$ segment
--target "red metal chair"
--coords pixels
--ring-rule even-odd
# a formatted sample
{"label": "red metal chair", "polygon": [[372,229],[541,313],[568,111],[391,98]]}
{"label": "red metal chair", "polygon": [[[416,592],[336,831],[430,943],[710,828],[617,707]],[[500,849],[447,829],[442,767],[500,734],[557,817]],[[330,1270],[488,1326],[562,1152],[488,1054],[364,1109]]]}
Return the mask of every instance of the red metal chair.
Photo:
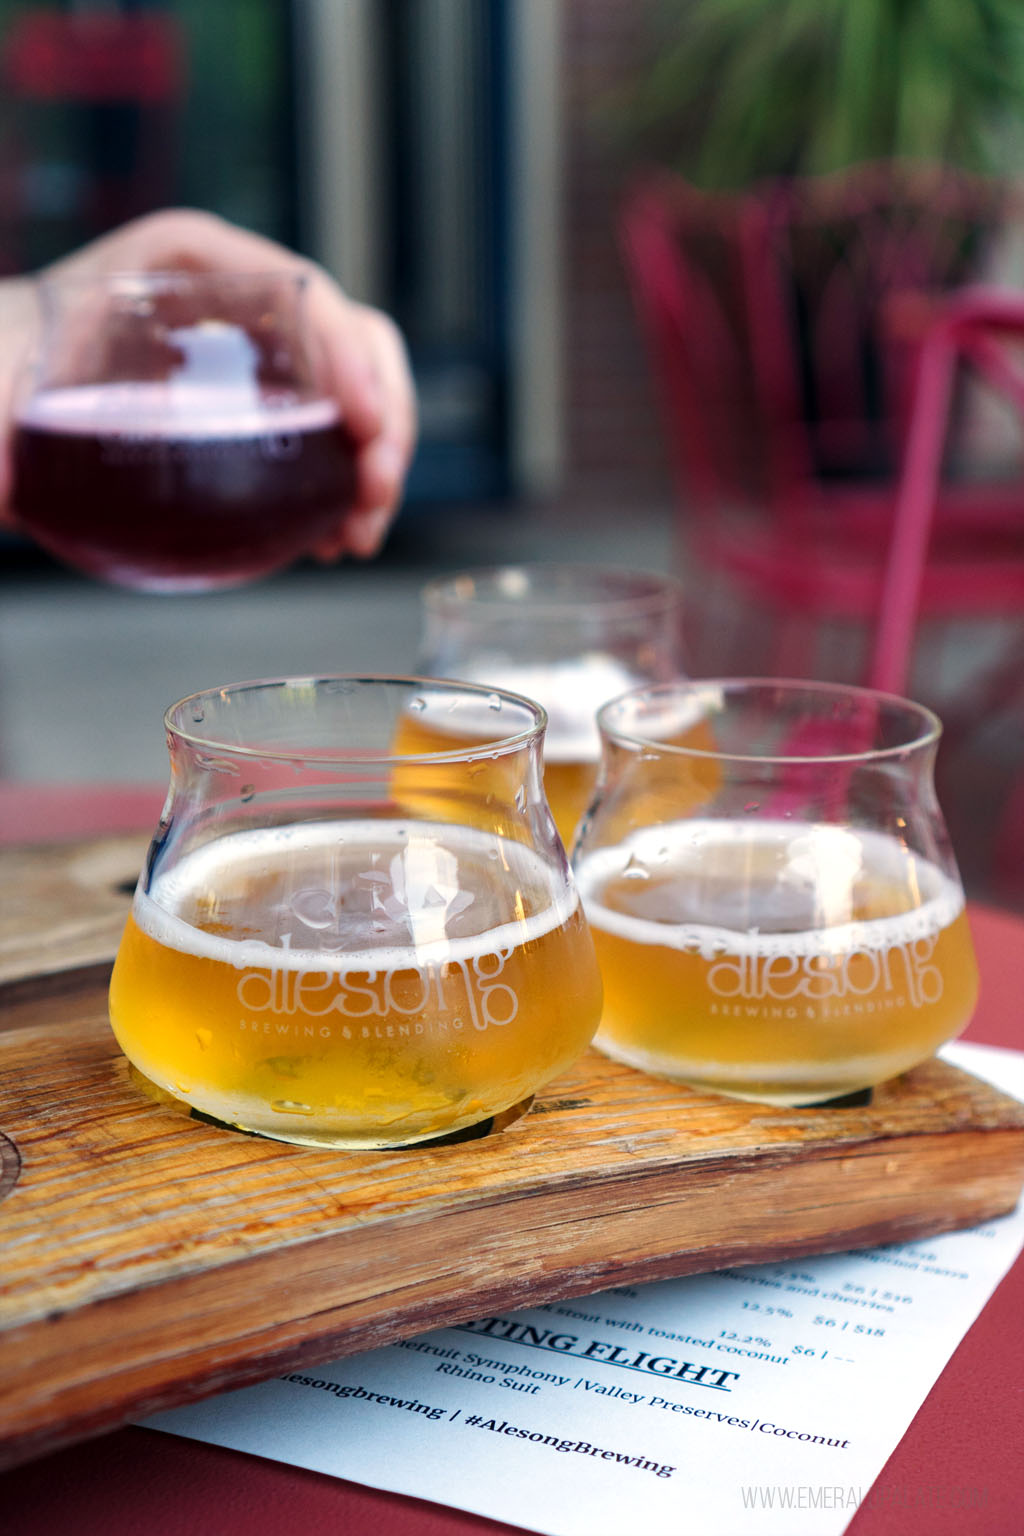
{"label": "red metal chair", "polygon": [[[894,692],[906,691],[917,625],[925,615],[950,618],[1006,616],[1024,620],[1024,291],[968,286],[932,303],[917,356],[910,398],[910,416],[879,603],[877,624],[868,676],[872,685]],[[1003,404],[1014,435],[1005,437],[995,464],[991,447],[981,464],[972,464],[968,446],[957,442],[957,411],[968,385]],[[1016,656],[989,678],[983,697],[987,708],[995,707],[1006,690],[1024,687],[1024,654]]]}
{"label": "red metal chair", "polygon": [[[770,186],[741,197],[704,195],[669,175],[645,179],[627,197],[621,216],[622,247],[663,410],[688,543],[699,567],[726,575],[746,597],[773,613],[775,641],[762,670],[790,676],[816,672],[814,633],[826,619],[856,620],[870,636],[879,615],[902,479],[918,338],[907,333],[905,301],[893,326],[895,301],[910,293],[931,299],[958,287],[989,231],[1000,222],[1002,188],[940,169],[870,166],[848,176]],[[929,529],[928,558],[918,566],[916,614],[945,616],[1019,599],[1015,576],[992,568],[992,541],[1005,508],[981,512],[974,488],[942,499]],[[986,573],[965,583],[962,562],[983,545]],[[907,671],[891,654],[880,676],[904,686]],[[889,585],[910,579],[912,559],[906,552],[896,560]],[[866,675],[874,680],[880,663],[878,643]],[[912,458],[912,477],[925,457],[923,445]],[[890,619],[885,645],[894,646],[896,619]],[[935,391],[930,362],[921,385]]]}
{"label": "red metal chair", "polygon": [[[868,642],[854,677],[887,691],[908,693],[915,643],[924,620],[1008,619],[1009,647],[957,697],[943,702],[947,761],[995,717],[1024,721],[1024,292],[960,284],[953,235],[958,221],[963,235],[986,208],[974,185],[956,182],[935,200],[931,247],[918,227],[901,255],[894,231],[909,225],[882,220],[877,202],[861,200],[865,238],[835,245],[832,265],[820,258],[813,316],[806,295],[796,316],[781,247],[802,237],[802,254],[826,241],[821,230],[811,240],[787,197],[709,200],[664,179],[636,189],[622,217],[623,247],[659,390],[693,554],[702,569],[725,574],[749,597],[774,612],[777,641],[749,670],[796,676],[820,672],[809,632],[827,618],[858,619]],[[998,895],[1024,904],[1024,778],[1019,769],[1002,792],[989,869]],[[1002,402],[998,450],[974,443],[976,420],[992,422],[994,402]],[[864,365],[865,339],[874,347],[874,369]]]}
{"label": "red metal chair", "polygon": [[[992,821],[988,882],[997,898],[1024,909],[1024,291],[970,286],[933,304],[917,357],[906,445],[868,675],[874,687],[905,693],[920,619],[1006,616],[1012,621],[1009,645],[942,709],[946,734],[945,761],[959,752],[961,781],[971,802],[970,826]],[[980,773],[975,744],[1001,719],[1012,723],[1017,766],[1005,769],[994,817],[981,802],[992,793],[991,774]],[[956,427],[969,388],[984,405],[990,421],[1000,425],[998,454],[990,443],[977,464]],[[976,857],[966,846],[968,827],[961,842],[965,858]],[[991,411],[996,402],[1004,408],[1000,418]]]}

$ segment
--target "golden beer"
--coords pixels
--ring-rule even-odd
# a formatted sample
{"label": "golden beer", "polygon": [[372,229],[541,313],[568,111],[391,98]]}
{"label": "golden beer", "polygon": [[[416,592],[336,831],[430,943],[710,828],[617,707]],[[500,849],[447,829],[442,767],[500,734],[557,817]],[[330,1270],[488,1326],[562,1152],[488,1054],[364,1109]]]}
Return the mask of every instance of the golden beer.
{"label": "golden beer", "polygon": [[595,716],[603,704],[630,689],[681,676],[684,672],[683,635],[684,592],[672,577],[585,562],[577,563],[530,563],[466,571],[429,582],[422,591],[424,627],[417,669],[429,676],[462,679],[536,700],[548,715],[544,746],[544,788],[557,830],[568,850],[593,794],[602,750]]}
{"label": "golden beer", "polygon": [[[563,846],[570,847],[572,835],[589,801],[598,774],[597,759],[562,760],[546,751],[543,776],[544,792]],[[473,806],[468,805],[465,793],[462,798],[462,817],[473,824],[494,826],[502,807],[514,804],[517,763],[500,760],[480,763],[473,777]],[[397,803],[428,815],[432,802],[451,801],[457,770],[447,769],[443,763],[434,763],[426,769],[417,761],[415,769],[396,766],[392,776],[392,792]],[[396,732],[395,751],[404,756],[465,751],[469,739],[466,732],[445,731],[408,717]]]}
{"label": "golden beer", "polygon": [[576,876],[595,940],[605,988],[605,1007],[596,1043],[606,1054],[640,1069],[735,1097],[793,1105],[829,1099],[885,1080],[925,1059],[966,1025],[976,999],[977,973],[960,884],[883,832],[780,822],[745,824],[695,819],[642,829],[617,846],[600,848],[583,859]]}
{"label": "golden beer", "polygon": [[[463,669],[467,679],[482,687],[494,686],[540,702],[549,716],[544,743],[544,792],[563,846],[570,850],[577,827],[590,801],[597,779],[602,748],[595,718],[602,703],[636,685],[637,677],[611,658],[594,656],[544,666],[497,665],[486,678],[469,664]],[[465,711],[451,730],[438,726],[436,715],[428,726],[410,714],[402,723],[395,739],[395,751],[405,755],[465,751],[474,739],[473,724],[493,730],[495,721],[481,704],[479,722],[473,722]],[[474,780],[476,791],[492,794],[495,799],[508,798],[508,768],[499,761],[477,764]],[[406,804],[405,785],[413,776],[398,769],[395,779],[395,796]],[[422,804],[423,771],[417,766],[416,804]],[[430,769],[433,778],[443,784],[443,769],[439,765]]]}
{"label": "golden beer", "polygon": [[125,1054],[148,1080],[218,1120],[282,1139],[310,1144],[385,1146],[436,1137],[477,1124],[522,1101],[579,1055],[591,1038],[599,1016],[601,987],[591,941],[576,893],[528,845],[462,825],[371,820],[308,823],[238,832],[202,846],[138,893],[112,976],[111,1022]]}
{"label": "golden beer", "polygon": [[547,754],[544,765],[544,790],[556,826],[565,847],[571,849],[576,829],[590,801],[596,783],[599,765],[597,760],[582,758],[575,760]]}

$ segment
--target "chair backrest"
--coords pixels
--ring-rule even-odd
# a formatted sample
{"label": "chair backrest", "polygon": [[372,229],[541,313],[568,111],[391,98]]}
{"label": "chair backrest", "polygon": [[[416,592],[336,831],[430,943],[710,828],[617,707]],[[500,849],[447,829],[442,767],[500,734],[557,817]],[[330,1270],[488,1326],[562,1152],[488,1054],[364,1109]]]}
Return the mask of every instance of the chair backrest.
{"label": "chair backrest", "polygon": [[[672,178],[656,178],[637,184],[624,203],[620,218],[620,237],[625,263],[657,388],[670,453],[680,490],[698,519],[716,517],[726,506],[763,506],[773,495],[769,457],[778,450],[777,440],[768,432],[751,357],[755,342],[751,332],[741,226],[747,208],[734,199],[710,199]],[[764,327],[757,338],[764,346]],[[788,358],[776,355],[784,368]]]}
{"label": "chair backrest", "polygon": [[[1024,290],[969,285],[936,302],[918,350],[907,435],[868,681],[874,686],[891,692],[905,692],[937,513],[942,513],[950,594],[946,609],[1024,612]],[[1002,433],[999,455],[984,454],[979,461],[955,431],[970,386],[1001,406],[1011,431]]]}
{"label": "chair backrest", "polygon": [[902,380],[885,332],[885,311],[891,296],[907,289],[931,294],[955,287],[975,268],[991,231],[999,225],[1003,194],[1001,185],[941,168],[885,163],[829,177],[772,182],[735,196],[700,193],[674,175],[641,177],[626,197],[619,222],[625,262],[657,377],[675,464],[699,518],[736,502],[757,505],[784,519],[799,516],[816,503],[821,485],[832,481],[892,481],[899,461]]}

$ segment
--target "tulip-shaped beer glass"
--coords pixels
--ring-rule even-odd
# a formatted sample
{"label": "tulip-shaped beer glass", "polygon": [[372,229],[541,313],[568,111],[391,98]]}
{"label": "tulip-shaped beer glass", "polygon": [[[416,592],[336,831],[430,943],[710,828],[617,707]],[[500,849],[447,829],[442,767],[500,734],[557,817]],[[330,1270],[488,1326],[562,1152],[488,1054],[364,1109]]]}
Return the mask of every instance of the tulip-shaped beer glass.
{"label": "tulip-shaped beer glass", "polygon": [[119,585],[154,591],[196,591],[238,584],[288,565],[336,526],[352,497],[355,483],[353,449],[336,405],[318,379],[322,371],[305,323],[306,276],[300,270],[274,273],[146,272],[41,280],[42,338],[15,418],[13,503],[21,524],[37,541],[66,563]]}
{"label": "tulip-shaped beer glass", "polygon": [[545,788],[560,835],[568,848],[594,785],[601,748],[595,715],[603,703],[629,688],[683,677],[683,591],[673,579],[646,573],[579,564],[537,564],[471,571],[428,583],[423,592],[424,624],[419,664],[422,672],[509,688],[540,701],[549,716],[545,745]]}
{"label": "tulip-shaped beer glass", "polygon": [[[542,709],[511,694],[430,680],[336,678],[267,680],[198,694],[173,706],[165,716],[172,767],[171,788],[113,971],[110,1016],[120,1046],[142,1077],[211,1118],[267,1136],[312,1145],[391,1147],[463,1132],[526,1107],[532,1094],[584,1050],[598,1023],[601,991],[592,942],[541,788]],[[424,753],[416,744],[444,722],[460,743],[444,753]]]}
{"label": "tulip-shaped beer glass", "polygon": [[914,704],[854,687],[732,679],[636,691],[608,704],[599,715],[604,751],[601,777],[575,855],[577,878],[601,962],[606,1002],[597,1045],[611,1056],[645,1070],[735,1097],[792,1105],[820,1102],[880,1083],[925,1059],[964,1027],[975,1003],[977,977],[962,888],[933,789],[932,768],[941,726],[932,713]]}

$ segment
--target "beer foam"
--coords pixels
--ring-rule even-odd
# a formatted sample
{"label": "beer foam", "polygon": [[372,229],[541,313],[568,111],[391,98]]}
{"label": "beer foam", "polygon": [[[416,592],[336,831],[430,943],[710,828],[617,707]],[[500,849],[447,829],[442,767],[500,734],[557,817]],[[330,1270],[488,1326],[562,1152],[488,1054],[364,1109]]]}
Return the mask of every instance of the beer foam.
{"label": "beer foam", "polygon": [[255,386],[246,382],[205,383],[194,381],[173,380],[135,383],[116,382],[50,389],[36,394],[20,409],[16,424],[25,428],[65,434],[142,439],[182,439],[199,440],[280,435],[326,429],[340,421],[337,404],[329,398],[302,400],[288,397],[279,401],[260,395]]}
{"label": "beer foam", "polygon": [[[709,960],[724,953],[761,958],[883,950],[934,936],[953,922],[965,906],[961,885],[891,836],[875,831],[790,822],[732,823],[695,819],[640,829],[622,843],[584,856],[576,873],[578,888],[590,925],[630,942],[689,951]],[[611,881],[656,877],[667,885],[721,876],[720,900],[728,895],[728,882],[739,850],[751,855],[756,849],[781,866],[797,882],[807,886],[818,869],[834,881],[831,898],[838,907],[858,875],[917,894],[919,903],[909,911],[877,918],[842,921],[795,931],[750,927],[739,930],[719,921],[671,921],[614,910],[601,902],[601,893]],[[767,910],[773,888],[761,881]],[[715,860],[733,860],[716,870]]]}
{"label": "beer foam", "polygon": [[547,762],[597,762],[601,748],[596,716],[603,703],[646,682],[616,658],[596,652],[570,659],[532,664],[473,662],[459,668],[460,680],[517,693],[541,704],[548,713],[548,724],[543,755]]}
{"label": "beer foam", "polygon": [[[207,844],[185,856],[169,873],[155,877],[150,893],[137,889],[132,913],[139,928],[158,943],[195,956],[215,960],[238,969],[263,968],[343,974],[414,969],[433,964],[469,962],[537,940],[565,925],[580,908],[575,888],[559,889],[561,874],[525,845],[471,828],[404,820],[306,823],[234,833]],[[240,864],[259,870],[271,866],[296,843],[303,852],[319,847],[327,851],[340,845],[350,852],[361,844],[368,856],[381,848],[395,853],[415,837],[454,853],[494,863],[497,884],[524,885],[550,895],[550,903],[530,916],[457,938],[431,938],[424,942],[398,946],[384,944],[358,950],[291,948],[258,939],[231,939],[199,929],[179,915],[191,897],[203,890],[215,890],[219,882],[235,880]]]}

